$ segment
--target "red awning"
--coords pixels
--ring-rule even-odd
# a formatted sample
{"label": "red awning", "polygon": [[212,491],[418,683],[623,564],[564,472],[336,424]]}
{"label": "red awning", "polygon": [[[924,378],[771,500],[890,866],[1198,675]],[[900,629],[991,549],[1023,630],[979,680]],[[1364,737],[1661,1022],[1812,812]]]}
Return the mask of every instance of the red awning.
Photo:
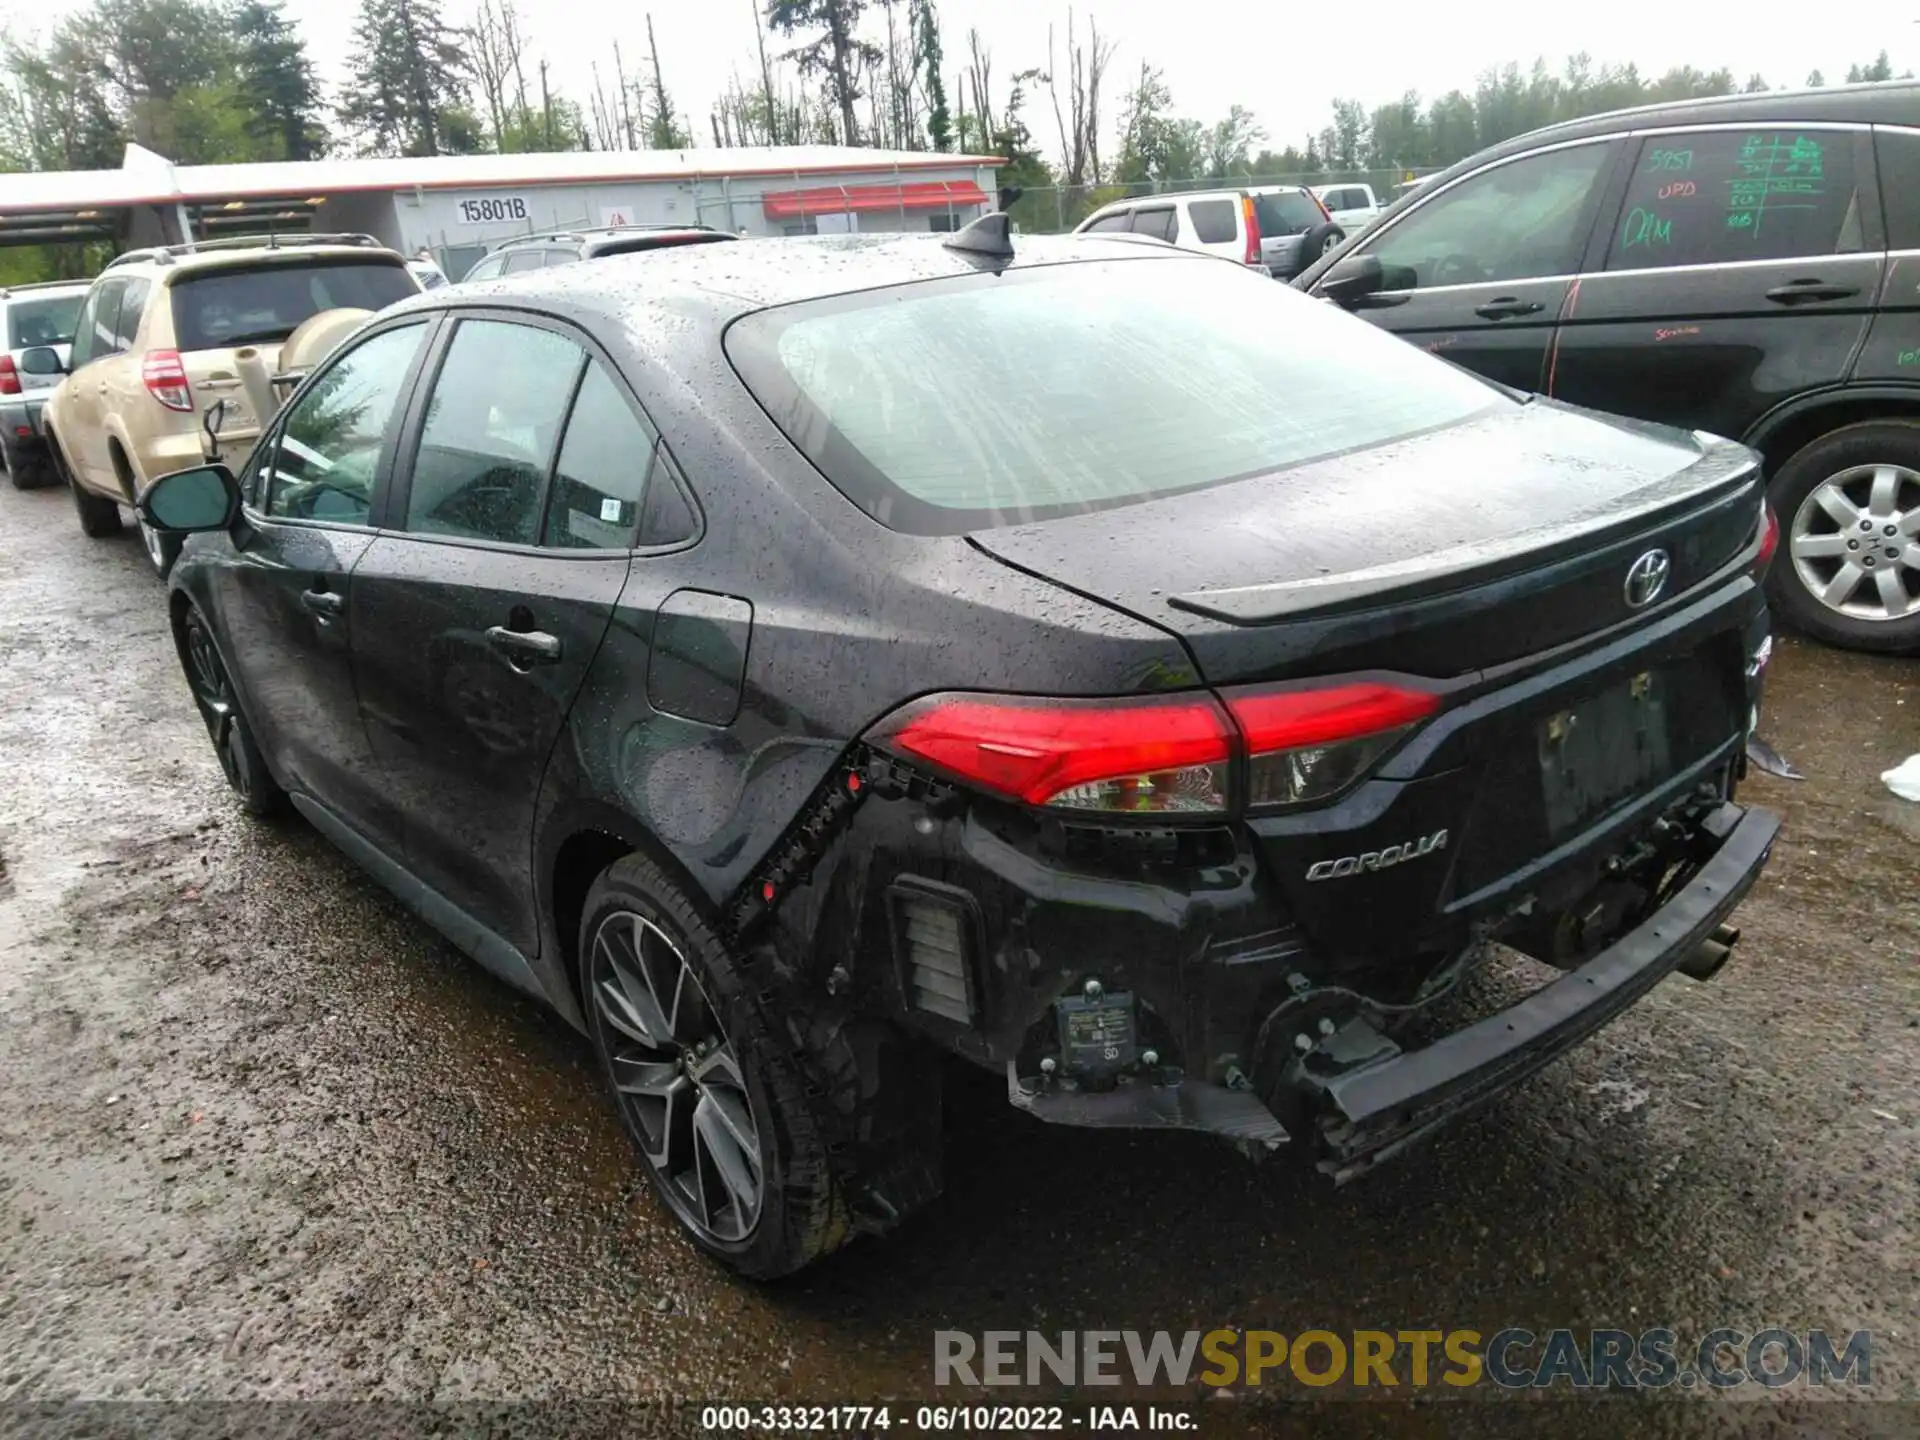
{"label": "red awning", "polygon": [[762,195],[764,214],[771,219],[790,219],[847,212],[942,211],[986,204],[990,197],[973,181],[935,181],[892,185],[872,185],[848,187],[825,187],[794,191],[770,192]]}

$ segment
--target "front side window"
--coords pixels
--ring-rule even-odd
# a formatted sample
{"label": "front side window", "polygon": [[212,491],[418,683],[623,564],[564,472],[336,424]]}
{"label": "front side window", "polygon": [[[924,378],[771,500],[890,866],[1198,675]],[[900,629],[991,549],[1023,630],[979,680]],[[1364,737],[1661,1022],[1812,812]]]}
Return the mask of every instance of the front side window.
{"label": "front side window", "polygon": [[329,259],[307,261],[272,261],[248,267],[183,275],[170,286],[177,349],[188,351],[281,341],[312,315],[340,307],[377,311],[419,292],[404,263]]}
{"label": "front side window", "polygon": [[1132,229],[1132,218],[1130,212],[1123,211],[1097,218],[1087,226],[1087,231],[1098,233],[1125,231]]}
{"label": "front side window", "polygon": [[1238,266],[1141,247],[1138,256],[924,282],[758,311],[733,323],[724,342],[737,370],[775,423],[843,493],[885,525],[915,533],[943,534],[1022,523],[1175,494],[1396,440],[1513,402],[1486,383],[1365,322]]}
{"label": "front side window", "polygon": [[640,419],[602,364],[590,362],[567,423],[548,502],[543,544],[559,548],[625,549],[631,545],[656,440],[651,428]]}
{"label": "front side window", "polygon": [[87,298],[80,302],[80,313],[73,319],[73,348],[67,352],[67,369],[76,371],[94,357],[93,340],[93,317],[100,313],[100,292],[106,289],[107,285],[97,285],[87,292]]}
{"label": "front side window", "polygon": [[1535,154],[1490,168],[1446,189],[1409,213],[1365,248],[1383,264],[1388,291],[1503,282],[1574,273],[1578,268],[1611,150],[1605,141]]}
{"label": "front side window", "polygon": [[585,356],[579,345],[547,329],[495,320],[468,320],[458,326],[434,384],[413,465],[404,526],[408,532],[531,545],[538,541],[548,472]]}
{"label": "front side window", "polygon": [[367,524],[378,462],[405,387],[405,381],[427,330],[422,322],[382,332],[350,348],[316,378],[290,408],[269,461],[262,464],[259,480],[265,492],[265,511],[269,516],[350,524]]}
{"label": "front side window", "polygon": [[1652,136],[1643,141],[1609,246],[1607,268],[1615,270],[1822,256],[1861,251],[1863,235],[1853,133],[1808,129],[1755,129]]}

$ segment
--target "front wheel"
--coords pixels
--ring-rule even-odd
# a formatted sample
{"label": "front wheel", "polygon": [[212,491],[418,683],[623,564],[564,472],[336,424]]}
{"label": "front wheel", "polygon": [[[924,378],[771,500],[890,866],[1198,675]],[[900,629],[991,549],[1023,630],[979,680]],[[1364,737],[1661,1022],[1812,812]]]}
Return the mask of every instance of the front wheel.
{"label": "front wheel", "polygon": [[184,540],[182,536],[164,534],[153,529],[136,513],[136,525],[147,559],[159,577],[165,580],[180,555]]}
{"label": "front wheel", "polygon": [[1844,648],[1891,653],[1920,653],[1920,423],[1874,421],[1843,427],[1805,446],[1783,465],[1769,486],[1769,497],[1783,529],[1781,552],[1769,576],[1769,595],[1784,616],[1809,634]]}
{"label": "front wheel", "polygon": [[270,772],[238,704],[230,678],[204,617],[196,606],[188,605],[182,618],[181,645],[189,686],[229,784],[248,813],[265,818],[283,808],[285,793]]}
{"label": "front wheel", "polygon": [[622,1121],[659,1196],[694,1243],[744,1276],[771,1279],[797,1270],[844,1244],[851,1229],[828,1163],[827,1148],[795,1067],[760,1017],[758,1005],[734,957],[683,891],[646,857],[636,854],[620,859],[596,880],[587,897],[580,938],[582,992],[589,1031]]}

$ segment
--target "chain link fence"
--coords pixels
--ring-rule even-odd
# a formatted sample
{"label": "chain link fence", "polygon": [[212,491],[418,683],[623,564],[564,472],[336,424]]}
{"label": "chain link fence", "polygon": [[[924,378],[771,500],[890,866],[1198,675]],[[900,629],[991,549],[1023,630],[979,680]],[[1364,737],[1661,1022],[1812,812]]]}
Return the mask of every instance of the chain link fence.
{"label": "chain link fence", "polygon": [[1206,190],[1298,186],[1314,187],[1346,183],[1370,185],[1382,205],[1392,201],[1395,185],[1432,174],[1437,170],[1378,169],[1250,176],[1231,176],[1126,185],[1034,187],[1025,191],[1009,211],[1019,232],[1033,234],[1066,233],[1099,208],[1126,199]]}

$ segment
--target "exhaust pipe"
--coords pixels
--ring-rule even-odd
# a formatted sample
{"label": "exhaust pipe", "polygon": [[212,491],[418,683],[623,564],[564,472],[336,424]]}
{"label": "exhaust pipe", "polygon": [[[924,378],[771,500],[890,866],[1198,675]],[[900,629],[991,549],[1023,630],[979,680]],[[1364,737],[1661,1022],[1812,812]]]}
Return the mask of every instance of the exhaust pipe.
{"label": "exhaust pipe", "polygon": [[1723,923],[1686,958],[1675,967],[1681,973],[1697,981],[1705,982],[1717,975],[1731,957],[1733,948],[1739,940],[1741,933],[1738,928]]}

